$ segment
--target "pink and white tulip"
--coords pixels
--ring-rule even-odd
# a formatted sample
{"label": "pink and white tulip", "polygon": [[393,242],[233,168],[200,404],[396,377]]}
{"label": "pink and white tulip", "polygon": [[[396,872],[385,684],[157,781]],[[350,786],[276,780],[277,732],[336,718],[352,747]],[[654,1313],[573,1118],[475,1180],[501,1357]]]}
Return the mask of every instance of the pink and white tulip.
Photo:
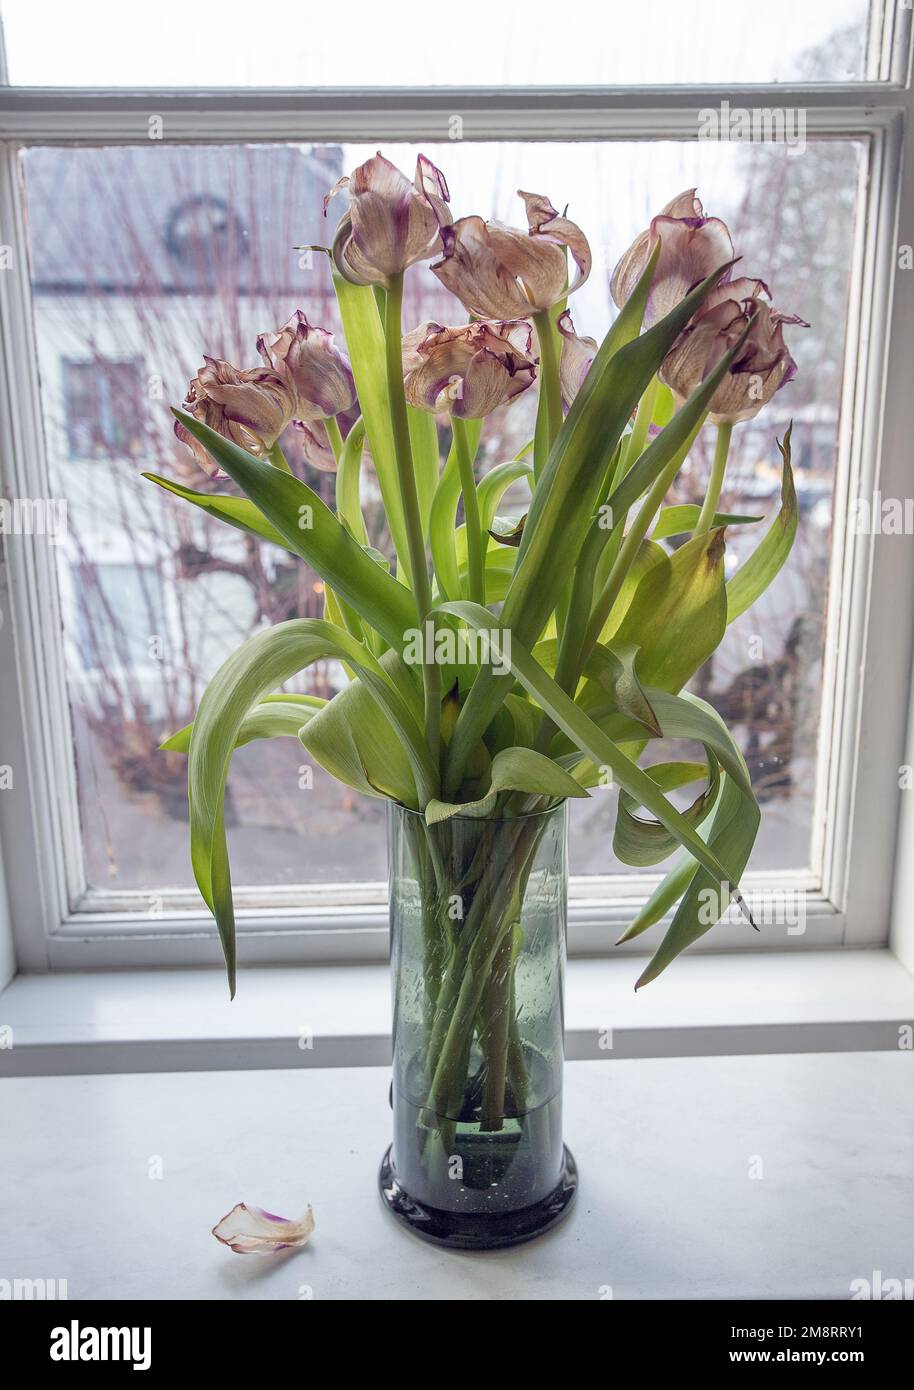
{"label": "pink and white tulip", "polygon": [[[592,259],[588,240],[578,225],[558,213],[545,196],[520,191],[519,195],[524,201],[528,223],[527,232],[476,216],[465,217],[442,231],[444,257],[430,268],[442,283],[455,294],[467,310],[480,319],[513,320],[550,308],[581,286],[590,274]],[[568,281],[566,247],[576,264],[576,274],[570,286]]]}
{"label": "pink and white tulip", "polygon": [[[714,271],[733,259],[734,251],[730,230],[721,219],[706,217],[695,189],[690,189],[673,198],[652,221],[649,228],[638,236],[616,265],[611,278],[610,289],[615,302],[621,309],[631,296],[659,240],[661,249],[650,287],[644,319],[645,326],[649,327],[667,314],[681,302],[692,289]],[[722,280],[730,273],[724,270]]]}
{"label": "pink and white tulip", "polygon": [[429,411],[446,410],[459,418],[482,418],[527,389],[535,379],[536,365],[531,353],[532,332],[529,324],[523,321],[479,321],[457,327],[445,327],[429,321],[403,338],[404,385],[407,402],[415,407]]}
{"label": "pink and white tulip", "polygon": [[[269,452],[294,415],[294,397],[291,388],[276,372],[266,366],[242,370],[223,360],[206,356],[197,374],[190,383],[182,408],[187,413],[255,455],[262,456]],[[175,435],[189,447],[204,470],[211,476],[219,476],[220,472],[201,443],[178,421],[175,425]]]}
{"label": "pink and white tulip", "polygon": [[783,325],[810,326],[796,315],[785,315],[771,306],[764,281],[743,277],[713,289],[698,312],[663,361],[659,374],[680,402],[689,397],[724,355],[732,348],[749,325],[749,333],[741,351],[710,400],[710,419],[715,423],[733,424],[753,418],[781,387],[792,379],[797,369],[783,336]]}
{"label": "pink and white tulip", "polygon": [[563,404],[566,410],[570,407],[589,371],[598,350],[598,344],[593,337],[579,335],[575,332],[570,313],[566,310],[558,317],[557,326],[562,339],[560,359],[560,380]]}
{"label": "pink and white tulip", "polygon": [[409,266],[442,252],[442,229],[451,227],[452,219],[448,205],[449,193],[443,174],[424,155],[419,155],[413,182],[379,152],[337,183],[325,201],[325,212],[330,199],[342,188],[347,188],[351,204],[339,223],[332,247],[333,260],[341,276],[356,284],[388,285],[390,277],[401,273]]}
{"label": "pink and white tulip", "polygon": [[261,334],[257,340],[258,351],[266,364],[285,384],[293,396],[294,420],[307,422],[334,417],[352,408],[356,395],[349,358],[334,346],[334,333],[310,324],[302,310],[297,310],[283,327],[273,334]]}

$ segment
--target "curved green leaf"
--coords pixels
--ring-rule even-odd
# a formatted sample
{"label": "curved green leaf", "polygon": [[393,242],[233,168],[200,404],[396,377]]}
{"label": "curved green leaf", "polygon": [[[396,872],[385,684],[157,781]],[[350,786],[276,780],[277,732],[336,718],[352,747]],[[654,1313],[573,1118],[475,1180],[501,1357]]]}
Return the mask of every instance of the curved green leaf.
{"label": "curved green leaf", "polygon": [[[637,816],[635,800],[622,790],[619,795],[618,812],[613,841],[613,852],[621,862],[638,867],[652,866],[667,858],[677,847],[678,842],[658,821]],[[708,763],[670,762],[651,765],[644,770],[664,791],[672,790],[707,777],[707,784],[683,814],[696,827],[708,816],[718,795],[720,776],[717,760],[710,753]]]}
{"label": "curved green leaf", "polygon": [[225,957],[232,995],[235,987],[235,940],[231,882],[223,818],[224,791],[232,753],[245,718],[265,693],[318,659],[335,658],[357,669],[405,747],[423,802],[433,796],[437,778],[414,716],[391,678],[370,651],[348,633],[320,619],[295,619],[253,635],[225,662],[207,686],[198,709],[189,745],[188,776],[192,866],[200,892],[216,919]]}
{"label": "curved green leaf", "polygon": [[[674,694],[655,687],[645,686],[644,691],[656,718],[661,738],[700,742],[719,760],[745,796],[752,798],[753,793],[743,758],[731,734],[714,709],[706,702],[689,692]],[[643,730],[629,717],[621,714],[614,699],[607,700],[601,705],[595,705],[593,684],[581,691],[579,702],[595,725],[615,741],[626,742],[636,737],[643,739]],[[550,746],[552,756],[565,751],[557,738]]]}
{"label": "curved green leaf", "polygon": [[477,488],[479,503],[481,529],[486,533],[492,528],[500,500],[508,488],[515,482],[524,477],[533,478],[533,469],[520,458],[494,466],[480,481]]}
{"label": "curved green leaf", "polygon": [[290,549],[285,539],[250,500],[226,494],[212,494],[196,491],[150,472],[143,472],[141,476],[169,492],[189,502],[204,512],[234,527],[285,549]]}
{"label": "curved green leaf", "polygon": [[438,483],[441,466],[438,433],[435,417],[431,412],[407,406],[407,415],[423,538],[428,540],[431,509]]}
{"label": "curved green leaf", "polygon": [[[419,799],[414,772],[401,740],[390,721],[379,714],[374,696],[361,678],[357,678],[339,692],[296,732],[303,746],[329,774],[365,795],[392,799],[418,810]],[[403,680],[402,661],[390,650],[380,658],[379,664],[397,686],[405,703],[412,705],[417,724],[421,713],[411,683]]]}
{"label": "curved green leaf", "polygon": [[617,939],[615,944],[619,945],[639,935],[664,917],[683,896],[697,871],[697,863],[691,855],[683,851],[673,866],[667,873],[628,927]]}
{"label": "curved green leaf", "polygon": [[427,805],[425,814],[428,824],[432,825],[458,815],[477,818],[489,816],[495,810],[499,793],[505,791],[516,791],[545,796],[551,799],[562,799],[568,797],[588,797],[587,791],[551,759],[527,747],[510,747],[498,752],[491,763],[491,781],[489,789],[481,799],[463,803],[450,803],[433,799]]}
{"label": "curved green leaf", "polygon": [[655,712],[636,672],[636,666],[639,650],[638,645],[619,641],[611,647],[598,644],[591,654],[585,667],[585,674],[594,678],[612,697],[619,711],[636,720],[655,736],[659,736],[661,732]]}
{"label": "curved green leaf", "polygon": [[[686,853],[675,863],[618,942],[630,940],[661,919],[678,900],[679,906],[659,948],[636,984],[637,989],[657,977],[675,956],[719,921],[727,906],[726,894],[721,891],[720,881],[697,863],[690,853]],[[701,719],[702,732],[698,736],[704,741],[716,738],[716,748],[726,751],[719,795],[710,820],[699,832],[712,850],[742,875],[753,846],[760,819],[760,810],[749,788],[748,769],[723,721],[713,708],[693,695],[687,694],[679,697],[661,696],[658,701],[669,700],[692,706]]]}
{"label": "curved green leaf", "polygon": [[[461,492],[461,487],[456,445],[452,443],[445,466],[441,473],[431,507],[429,526],[429,541],[439,593],[446,598],[457,598],[462,591],[457,565],[455,546],[456,514]],[[464,432],[473,460],[477,452],[482,422],[478,420],[464,421]]]}
{"label": "curved green leaf", "polygon": [[[328,703],[325,698],[308,695],[284,694],[280,696],[268,696],[248,712],[243,721],[236,738],[235,749],[255,740],[284,736],[298,737],[299,730],[319,710]],[[158,748],[162,751],[188,752],[193,726],[192,722],[161,742]]]}
{"label": "curved green leaf", "polygon": [[642,683],[671,691],[678,690],[718,646],[726,628],[727,608],[724,567],[724,532],[718,529],[692,539],[646,573],[638,585],[614,639],[616,643],[627,642],[638,645],[637,670]]}
{"label": "curved green leaf", "polygon": [[600,642],[605,645],[614,641],[640,584],[649,571],[660,565],[668,564],[669,556],[665,548],[651,540],[642,541],[631,566],[626,575],[620,590],[600,634]]}
{"label": "curved green leaf", "polygon": [[255,457],[183,411],[174,413],[276,528],[287,547],[304,558],[335,592],[381,633],[391,646],[402,651],[406,630],[416,625],[415,601],[407,589],[371,559],[315,492],[289,473],[285,473]]}
{"label": "curved green leaf", "polygon": [[361,508],[360,495],[361,469],[365,437],[364,421],[360,417],[355,423],[346,438],[337,469],[335,483],[335,494],[337,513],[353,537],[363,548],[368,546],[369,540]]}
{"label": "curved green leaf", "polygon": [[[699,519],[701,508],[698,504],[685,504],[662,508],[658,514],[657,520],[651,532],[651,539],[656,541],[692,532]],[[762,516],[722,513],[716,513],[711,523],[711,529],[736,525],[752,524],[762,520]]]}
{"label": "curved green leaf", "polygon": [[[636,990],[655,979],[673,959],[718,922],[728,908],[727,894],[721,891],[721,879],[699,866],[690,881],[669,928],[656,952],[636,983]],[[722,779],[722,788],[708,836],[708,846],[717,855],[723,858],[742,875],[754,842],[760,818],[760,811],[754,800],[744,796],[731,778],[726,775]]]}

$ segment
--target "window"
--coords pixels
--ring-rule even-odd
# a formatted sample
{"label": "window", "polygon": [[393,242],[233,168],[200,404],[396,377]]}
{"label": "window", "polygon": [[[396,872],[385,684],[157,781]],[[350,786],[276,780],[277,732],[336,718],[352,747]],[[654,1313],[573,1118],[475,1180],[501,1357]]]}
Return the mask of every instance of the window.
{"label": "window", "polygon": [[[364,41],[354,67],[339,72],[319,15],[309,19],[309,44],[278,55],[286,70],[268,74],[256,32],[243,53],[217,30],[204,45],[168,43],[169,5],[143,48],[118,31],[120,11],[99,1],[83,6],[65,74],[35,28],[39,6],[2,5],[10,87],[0,98],[9,158],[3,195],[24,252],[3,313],[29,347],[8,370],[8,391],[22,400],[10,438],[21,495],[47,494],[66,503],[66,540],[53,546],[7,537],[14,608],[32,585],[50,606],[16,622],[18,663],[41,684],[49,715],[19,714],[23,744],[36,745],[34,798],[49,777],[56,794],[31,810],[35,860],[56,866],[39,922],[23,928],[39,958],[72,961],[91,937],[99,960],[131,960],[131,941],[156,939],[159,959],[186,958],[172,943],[206,931],[188,864],[184,759],[156,751],[162,735],[188,721],[206,681],[233,647],[261,624],[324,611],[320,581],[278,551],[185,510],[140,479],[145,468],[203,488],[209,485],[173,434],[168,403],[180,401],[204,350],[250,366],[257,332],[280,325],[296,307],[331,328],[337,316],[325,260],[293,249],[329,237],[320,204],[331,184],[380,145],[405,168],[420,146],[447,172],[454,208],[516,221],[518,186],[568,198],[596,253],[593,274],[571,305],[577,329],[601,338],[613,316],[608,281],[615,259],[672,193],[696,183],[706,207],[728,220],[747,270],[772,281],[777,304],[811,322],[793,337],[800,375],[738,439],[728,473],[727,510],[773,518],[780,477],[774,442],[790,421],[803,527],[790,562],[760,606],[736,622],[695,685],[735,726],[765,813],[749,876],[758,887],[788,884],[807,895],[812,920],[804,945],[877,938],[885,932],[884,892],[869,896],[872,920],[860,925],[851,912],[860,851],[853,838],[895,756],[887,737],[874,767],[856,759],[869,683],[856,680],[883,574],[872,536],[850,533],[847,502],[881,481],[903,490],[901,459],[875,448],[892,437],[881,410],[891,371],[872,342],[888,331],[895,256],[892,230],[901,192],[908,14],[861,3],[817,4],[747,13],[739,41],[718,42],[710,6],[651,2],[634,17],[587,5],[575,28],[652,23],[651,69],[643,46],[621,40],[546,49],[531,23],[493,24],[474,70],[457,49],[439,45],[428,66]],[[288,739],[235,755],[227,805],[233,866],[245,931],[264,934],[266,958],[281,958],[320,938],[322,954],[375,948],[385,898],[384,805],[353,794],[316,769],[309,788],[299,747]],[[573,807],[574,944],[602,947],[647,881],[611,863],[609,793]],[[511,456],[532,433],[524,398],[485,427],[483,466]],[[416,322],[441,313],[438,283],[420,266],[408,278],[406,314]],[[323,95],[218,89],[264,81],[366,84],[365,90]],[[331,501],[333,480],[314,466],[313,442],[297,435],[283,444],[309,483]],[[466,80],[469,71],[481,90],[371,93],[367,84]],[[709,111],[730,122],[747,101],[752,137],[706,138]],[[298,688],[332,694],[345,677],[332,664],[306,672]],[[753,116],[779,106],[788,123],[777,140]],[[895,803],[880,801],[887,878]],[[742,945],[742,931],[721,927],[712,945]],[[756,540],[728,537],[731,567]],[[179,87],[206,81],[214,90],[185,100]],[[695,476],[680,477],[677,501],[691,501]],[[503,504],[508,517],[524,511],[520,492]],[[192,51],[205,70],[193,77],[184,64]],[[592,86],[626,81],[627,95]],[[36,462],[23,441],[44,440]]]}
{"label": "window", "polygon": [[64,412],[68,453],[71,459],[138,456],[142,446],[141,436],[137,426],[141,393],[141,366],[135,361],[120,362],[94,361],[63,361]]}

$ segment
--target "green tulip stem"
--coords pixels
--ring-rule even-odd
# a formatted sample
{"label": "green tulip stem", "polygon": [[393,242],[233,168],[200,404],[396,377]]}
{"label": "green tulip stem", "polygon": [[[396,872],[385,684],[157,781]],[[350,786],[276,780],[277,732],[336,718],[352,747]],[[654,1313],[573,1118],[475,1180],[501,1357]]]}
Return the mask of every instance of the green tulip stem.
{"label": "green tulip stem", "polygon": [[680,449],[673,456],[651,486],[625,537],[605,585],[595,602],[581,653],[582,669],[597,642],[650,526],[664,499],[669,488],[687,456],[704,422],[703,414]]}
{"label": "green tulip stem", "polygon": [[634,424],[623,457],[619,480],[637,460],[644,448],[652,419],[659,387],[659,379],[655,374],[642,396],[637,408]]}
{"label": "green tulip stem", "polygon": [[360,502],[360,488],[361,468],[365,437],[365,428],[361,415],[348,434],[340,453],[335,481],[335,502],[337,512],[360,545],[368,547],[369,541]]}
{"label": "green tulip stem", "polygon": [[[538,340],[540,357],[539,372],[539,389],[545,408],[547,447],[545,453],[547,457],[562,425],[562,404],[559,359],[552,315],[550,310],[540,310],[533,315]],[[546,464],[544,459],[535,462],[535,472],[540,472],[539,464]]]}
{"label": "green tulip stem", "polygon": [[729,451],[733,426],[731,422],[721,422],[717,427],[716,446],[707,491],[695,529],[694,535],[698,536],[707,533],[711,528],[720,498]]}
{"label": "green tulip stem", "polygon": [[266,460],[272,465],[283,472],[292,473],[291,467],[285,457],[278,440],[266,453]]}
{"label": "green tulip stem", "polygon": [[[385,302],[386,372],[399,484],[407,537],[410,575],[420,629],[424,630],[425,620],[432,607],[432,596],[413,461],[403,380],[401,329],[403,272],[390,276]],[[425,734],[433,765],[438,766],[440,751],[441,691],[440,670],[431,651],[423,666]]]}
{"label": "green tulip stem", "polygon": [[335,416],[324,419],[325,428],[334,457],[336,463],[339,465],[344,446],[344,443],[338,422]]}
{"label": "green tulip stem", "polygon": [[462,419],[452,416],[451,422],[463,497],[468,568],[467,597],[473,601],[485,606],[485,546],[483,542],[480,514],[471,447],[466,432],[466,424]]}

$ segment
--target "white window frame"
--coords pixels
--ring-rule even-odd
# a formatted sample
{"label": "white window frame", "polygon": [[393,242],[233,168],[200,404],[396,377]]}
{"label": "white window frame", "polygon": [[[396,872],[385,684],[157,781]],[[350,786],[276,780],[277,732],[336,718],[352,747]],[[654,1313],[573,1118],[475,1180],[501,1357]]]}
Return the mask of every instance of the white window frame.
{"label": "white window frame", "polygon": [[[791,890],[805,894],[806,932],[798,937],[777,926],[748,941],[745,927],[723,924],[697,945],[707,950],[884,946],[888,941],[900,796],[897,770],[904,759],[914,626],[914,549],[908,539],[855,535],[843,524],[853,495],[901,497],[911,490],[910,443],[913,433],[909,324],[914,323],[914,275],[896,271],[898,243],[914,241],[914,148],[910,78],[911,11],[887,9],[877,48],[884,81],[806,86],[383,90],[113,90],[0,88],[0,242],[14,247],[13,265],[0,275],[0,324],[4,361],[0,381],[0,441],[8,496],[49,496],[18,155],[24,144],[144,143],[150,115],[162,116],[170,143],[444,140],[452,112],[462,114],[464,140],[697,139],[698,111],[715,106],[803,108],[808,137],[857,137],[866,143],[855,250],[834,511],[835,522],[822,717],[831,739],[820,755],[818,873],[785,872],[747,875],[749,895]],[[0,794],[0,834],[18,970],[213,964],[218,952],[210,917],[191,894],[165,891],[153,925],[147,893],[92,894],[80,880],[81,849],[54,557],[47,543],[8,537],[0,577],[0,619],[15,641],[15,661],[0,661],[0,760],[15,767],[15,789]],[[375,884],[329,888],[289,889],[238,891],[240,952],[246,962],[381,960],[387,955],[387,911]],[[652,880],[611,876],[582,879],[572,891],[568,941],[572,954],[605,953]]]}

